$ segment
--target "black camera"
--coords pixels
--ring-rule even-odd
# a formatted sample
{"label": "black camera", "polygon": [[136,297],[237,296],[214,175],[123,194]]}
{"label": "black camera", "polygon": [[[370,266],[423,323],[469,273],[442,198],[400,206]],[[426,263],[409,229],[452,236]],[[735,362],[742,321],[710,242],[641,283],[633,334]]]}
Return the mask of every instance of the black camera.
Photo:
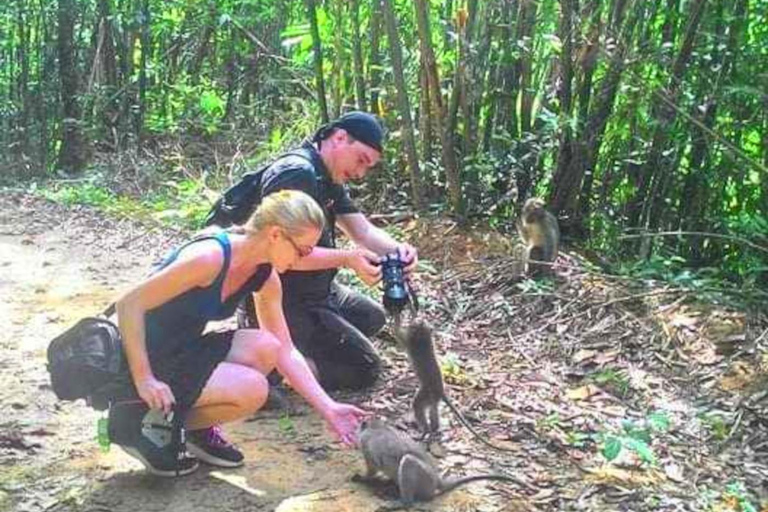
{"label": "black camera", "polygon": [[384,292],[383,299],[383,304],[386,310],[393,314],[400,314],[409,300],[409,295],[405,279],[404,271],[405,263],[401,259],[398,253],[393,253],[384,256],[381,262],[382,270],[382,279]]}

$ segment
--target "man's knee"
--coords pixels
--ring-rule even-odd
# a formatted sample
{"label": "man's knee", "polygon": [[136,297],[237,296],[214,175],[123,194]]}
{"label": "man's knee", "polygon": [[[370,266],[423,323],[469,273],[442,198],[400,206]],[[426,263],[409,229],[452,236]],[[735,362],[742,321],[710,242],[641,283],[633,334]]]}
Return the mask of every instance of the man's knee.
{"label": "man's knee", "polygon": [[386,323],[386,313],[384,308],[377,303],[373,309],[372,307],[368,317],[368,322],[367,329],[363,330],[364,334],[370,337],[378,333],[383,328]]}
{"label": "man's knee", "polygon": [[348,364],[323,361],[316,361],[320,376],[320,382],[323,388],[328,391],[332,391],[341,389],[354,390],[359,390],[371,387],[378,379],[381,373],[381,363],[377,360],[367,360],[364,362],[358,362],[354,364]]}

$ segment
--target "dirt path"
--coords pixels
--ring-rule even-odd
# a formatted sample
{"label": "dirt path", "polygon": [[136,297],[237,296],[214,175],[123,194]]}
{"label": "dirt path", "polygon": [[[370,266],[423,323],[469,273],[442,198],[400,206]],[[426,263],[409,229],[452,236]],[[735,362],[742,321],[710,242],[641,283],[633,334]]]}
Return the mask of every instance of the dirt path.
{"label": "dirt path", "polygon": [[[451,396],[487,436],[511,450],[500,454],[483,448],[444,411],[444,455],[440,466],[455,474],[495,468],[524,478],[531,487],[474,484],[418,509],[442,511],[691,511],[744,512],[751,503],[768,511],[768,428],[763,355],[768,349],[759,344],[768,322],[736,311],[721,311],[703,303],[674,300],[649,307],[617,303],[610,299],[628,293],[612,282],[584,273],[563,274],[554,294],[499,293],[505,282],[453,281],[450,272],[488,251],[486,243],[448,227],[423,224],[407,235],[418,241],[421,254],[448,269],[420,274],[423,312],[438,329],[438,343]],[[318,417],[298,402],[298,414],[287,419],[262,411],[252,420],[226,427],[230,436],[247,454],[244,468],[215,472],[206,467],[187,477],[167,480],[147,476],[139,464],[116,448],[102,454],[94,438],[98,413],[79,403],[56,402],[44,365],[47,342],[81,317],[98,312],[128,284],[143,275],[155,259],[182,238],[179,234],[149,230],[131,222],[110,220],[90,209],[59,206],[37,198],[0,191],[0,412],[0,511],[132,512],[136,510],[374,512],[392,505],[349,479],[364,467],[360,455],[333,442]],[[378,341],[385,363],[385,377],[369,394],[342,398],[399,421],[405,416],[416,383],[402,354],[384,340]],[[621,455],[608,461],[605,451],[611,437],[622,440]],[[647,431],[653,411],[661,411],[664,429]],[[718,354],[715,344],[737,344],[731,355]]]}
{"label": "dirt path", "polygon": [[[363,465],[357,452],[341,449],[326,433],[319,417],[307,411],[286,421],[263,412],[254,420],[230,426],[227,430],[247,455],[244,468],[214,472],[204,467],[192,475],[174,480],[159,479],[146,475],[139,464],[113,446],[110,452],[102,453],[94,439],[98,413],[81,403],[57,402],[49,387],[44,363],[47,341],[81,317],[94,313],[114,299],[121,288],[144,273],[154,258],[170,246],[176,237],[162,232],[147,232],[131,223],[108,220],[88,209],[63,207],[18,194],[0,193],[0,322],[0,409],[0,511],[184,511],[239,510],[318,511],[375,511],[385,503],[349,479]],[[471,488],[486,496],[457,492],[426,510],[501,510],[499,497],[478,485]]]}

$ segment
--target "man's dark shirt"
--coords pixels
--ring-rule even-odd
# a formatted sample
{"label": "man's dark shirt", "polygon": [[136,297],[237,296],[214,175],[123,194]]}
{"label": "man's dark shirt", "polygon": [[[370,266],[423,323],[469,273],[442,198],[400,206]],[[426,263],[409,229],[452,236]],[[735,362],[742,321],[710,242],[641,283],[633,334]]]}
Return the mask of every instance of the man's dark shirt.
{"label": "man's dark shirt", "polygon": [[[300,148],[278,159],[264,171],[260,181],[260,197],[264,197],[271,193],[285,189],[302,191],[313,197],[323,209],[326,219],[326,226],[318,245],[329,248],[335,247],[335,215],[354,213],[359,211],[351,199],[346,186],[333,183],[327,170],[314,146],[308,141],[302,144]],[[330,285],[336,273],[336,269],[315,271],[288,271],[281,276],[284,298],[286,302],[316,301],[325,299],[329,293]],[[294,154],[299,152],[306,155],[309,159]]]}

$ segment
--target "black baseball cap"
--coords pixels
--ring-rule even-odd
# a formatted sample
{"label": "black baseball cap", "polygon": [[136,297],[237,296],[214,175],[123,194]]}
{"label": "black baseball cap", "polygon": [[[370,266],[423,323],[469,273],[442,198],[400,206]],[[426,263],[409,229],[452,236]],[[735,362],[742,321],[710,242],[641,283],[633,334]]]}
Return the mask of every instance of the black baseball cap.
{"label": "black baseball cap", "polygon": [[385,134],[383,125],[377,116],[361,111],[351,111],[341,116],[337,119],[321,127],[316,133],[313,140],[317,142],[321,141],[327,137],[333,129],[343,129],[356,140],[376,150],[381,154],[383,151],[383,142]]}

